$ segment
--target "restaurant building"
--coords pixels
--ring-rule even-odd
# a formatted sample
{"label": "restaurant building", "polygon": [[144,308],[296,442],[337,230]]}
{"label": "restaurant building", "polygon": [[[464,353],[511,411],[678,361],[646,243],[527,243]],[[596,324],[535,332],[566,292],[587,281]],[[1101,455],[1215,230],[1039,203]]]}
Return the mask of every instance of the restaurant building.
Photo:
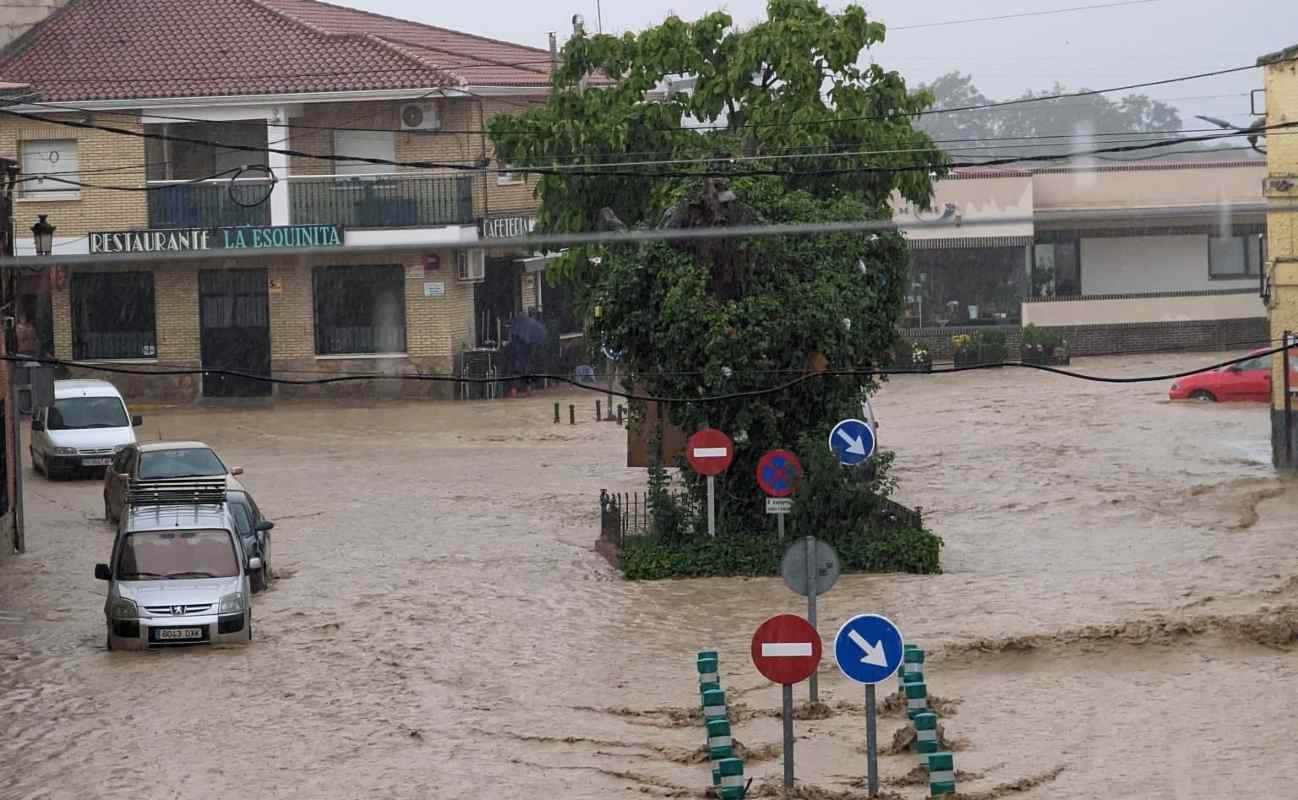
{"label": "restaurant building", "polygon": [[[483,129],[493,116],[545,101],[553,52],[306,0],[208,0],[202,3],[158,3],[151,0],[72,0],[0,52],[0,76],[30,85],[29,96],[0,114],[0,154],[22,165],[15,201],[18,257],[32,257],[20,280],[17,314],[36,323],[45,353],[64,359],[132,369],[197,368],[301,379],[355,372],[458,374],[476,353],[489,363],[514,314],[537,308],[559,335],[579,331],[562,292],[543,286],[544,254],[490,246],[491,241],[531,229],[535,219],[535,182],[497,162]],[[214,373],[169,378],[108,375],[130,397],[185,402],[201,398],[376,391],[365,384],[281,385]],[[36,257],[29,228],[42,217],[56,228],[52,255]],[[449,383],[387,383],[377,391],[449,397]]]}

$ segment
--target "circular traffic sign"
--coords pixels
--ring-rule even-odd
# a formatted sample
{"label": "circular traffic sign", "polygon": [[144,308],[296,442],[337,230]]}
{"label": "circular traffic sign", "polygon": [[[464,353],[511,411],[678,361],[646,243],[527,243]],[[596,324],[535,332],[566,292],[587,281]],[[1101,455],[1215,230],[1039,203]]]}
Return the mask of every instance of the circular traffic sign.
{"label": "circular traffic sign", "polygon": [[688,462],[696,473],[706,476],[713,476],[723,473],[731,464],[734,457],[734,450],[732,440],[721,431],[711,428],[706,428],[693,434],[687,442],[686,453]]}
{"label": "circular traffic sign", "polygon": [[779,498],[787,497],[793,494],[803,474],[801,463],[795,454],[787,450],[772,450],[764,454],[758,462],[756,475],[759,485],[768,496]]}
{"label": "circular traffic sign", "polygon": [[[827,592],[836,584],[841,572],[840,562],[832,546],[813,537],[805,537],[792,542],[783,555],[781,563],[781,574],[787,586],[793,591],[804,596],[809,596],[811,591],[809,584],[814,582],[815,592],[818,596]],[[808,558],[812,567],[808,570]]]}
{"label": "circular traffic sign", "polygon": [[760,673],[773,682],[783,684],[794,684],[806,679],[816,670],[822,655],[822,642],[819,633],[802,617],[791,614],[780,614],[765,620],[754,633],[751,645],[751,659]]}
{"label": "circular traffic sign", "polygon": [[904,643],[899,629],[892,621],[882,615],[866,614],[854,616],[842,625],[835,639],[835,660],[843,674],[853,681],[864,684],[876,684],[887,680],[901,667],[904,657]]}
{"label": "circular traffic sign", "polygon": [[841,464],[851,466],[862,463],[874,455],[877,443],[873,428],[870,424],[858,419],[846,419],[841,421],[831,430],[829,438],[829,447],[837,456]]}

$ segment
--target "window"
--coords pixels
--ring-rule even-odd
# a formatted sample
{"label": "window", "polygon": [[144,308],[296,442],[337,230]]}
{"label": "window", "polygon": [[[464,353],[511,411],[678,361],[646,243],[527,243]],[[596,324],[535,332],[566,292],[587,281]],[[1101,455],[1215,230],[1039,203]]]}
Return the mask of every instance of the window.
{"label": "window", "polygon": [[520,185],[525,183],[525,175],[522,173],[512,172],[512,166],[503,162],[498,162],[498,166],[501,171],[497,173],[497,184],[501,186],[512,185]]}
{"label": "window", "polygon": [[1074,296],[1081,295],[1080,264],[1078,253],[1078,243],[1074,241],[1057,241],[1048,243],[1038,243],[1034,247],[1033,295],[1038,296]]}
{"label": "window", "polygon": [[57,399],[49,411],[46,428],[51,431],[116,428],[131,427],[121,398],[109,396],[98,397],[78,397]]}
{"label": "window", "polygon": [[110,273],[79,273],[72,276],[72,314],[73,354],[75,359],[135,359],[156,357],[155,314],[153,276],[151,272],[114,272]]}
{"label": "window", "polygon": [[[334,135],[334,152],[336,156],[350,156],[395,161],[394,137],[391,131],[335,130]],[[369,175],[377,173],[392,173],[396,168],[392,165],[349,160],[334,162],[335,174],[340,176]]]}
{"label": "window", "polygon": [[167,450],[141,452],[138,478],[148,480],[217,476],[226,474],[227,468],[210,448],[180,448]]}
{"label": "window", "polygon": [[80,187],[66,181],[76,182],[80,180],[78,142],[73,139],[55,140],[31,140],[21,142],[21,179],[37,178],[37,180],[25,180],[21,185],[21,197],[29,199],[74,199],[80,196]]}
{"label": "window", "polygon": [[121,580],[135,580],[172,577],[234,577],[240,574],[232,538],[226,530],[182,530],[178,531],[140,532],[129,534],[122,542],[114,574]]}
{"label": "window", "polygon": [[313,275],[316,341],[316,354],[323,355],[390,353],[404,353],[406,349],[404,282],[404,268],[399,265],[381,266],[325,266],[315,268]]}
{"label": "window", "polygon": [[1235,279],[1259,276],[1265,257],[1265,249],[1264,236],[1256,233],[1244,236],[1218,237],[1209,237],[1209,263],[1210,277],[1215,278]]}
{"label": "window", "polygon": [[461,250],[456,252],[457,278],[463,282],[482,282],[485,277],[485,253],[481,250],[475,250],[469,251]]}

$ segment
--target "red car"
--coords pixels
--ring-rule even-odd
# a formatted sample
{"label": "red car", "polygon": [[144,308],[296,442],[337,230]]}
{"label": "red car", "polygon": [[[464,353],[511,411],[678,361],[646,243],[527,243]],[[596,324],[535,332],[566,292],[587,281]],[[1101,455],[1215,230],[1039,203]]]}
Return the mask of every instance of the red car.
{"label": "red car", "polygon": [[[1243,401],[1270,402],[1272,378],[1272,357],[1266,348],[1249,353],[1252,358],[1236,364],[1178,379],[1169,389],[1169,399],[1174,400],[1190,399],[1208,402],[1227,401]],[[1290,356],[1291,385],[1298,388],[1298,356]]]}

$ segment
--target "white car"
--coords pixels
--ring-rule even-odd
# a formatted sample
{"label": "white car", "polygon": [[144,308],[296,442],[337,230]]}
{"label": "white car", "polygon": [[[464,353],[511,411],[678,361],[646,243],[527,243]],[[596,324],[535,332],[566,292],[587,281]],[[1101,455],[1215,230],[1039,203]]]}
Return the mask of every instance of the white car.
{"label": "white car", "polygon": [[37,409],[31,420],[31,455],[34,469],[51,479],[76,472],[94,471],[98,475],[111,463],[116,451],[136,441],[134,428],[142,424],[142,417],[130,415],[121,394],[110,382],[97,380],[63,380],[54,382],[54,405]]}

